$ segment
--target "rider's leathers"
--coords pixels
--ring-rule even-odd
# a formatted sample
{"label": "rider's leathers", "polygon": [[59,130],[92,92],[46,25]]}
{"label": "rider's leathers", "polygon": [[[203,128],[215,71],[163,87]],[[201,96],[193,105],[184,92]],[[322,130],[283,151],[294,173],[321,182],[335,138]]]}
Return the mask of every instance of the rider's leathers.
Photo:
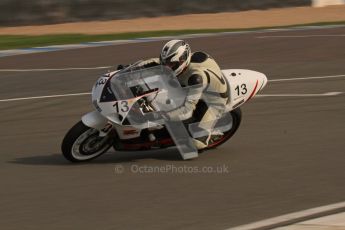
{"label": "rider's leathers", "polygon": [[[202,52],[195,52],[192,55],[190,64],[188,66],[177,78],[183,88],[188,91],[186,100],[182,106],[165,114],[172,120],[180,120],[184,122],[191,136],[196,138],[193,139],[195,145],[199,150],[207,147],[212,134],[214,134],[214,126],[224,110],[229,98],[229,88],[228,84],[215,60],[207,54]],[[148,67],[161,64],[158,58],[153,58],[142,62],[141,65]],[[195,137],[196,132],[202,130],[205,135],[201,137]],[[193,122],[194,124],[189,127]]]}

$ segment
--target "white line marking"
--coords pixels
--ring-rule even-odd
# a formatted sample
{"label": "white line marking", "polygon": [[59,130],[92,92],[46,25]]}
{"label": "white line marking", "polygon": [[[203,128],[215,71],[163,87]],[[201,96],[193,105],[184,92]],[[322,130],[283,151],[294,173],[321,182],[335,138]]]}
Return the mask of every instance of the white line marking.
{"label": "white line marking", "polygon": [[2,102],[16,101],[27,100],[38,99],[51,98],[66,97],[73,96],[79,96],[88,95],[92,94],[88,92],[86,93],[82,93],[66,94],[52,95],[42,96],[26,97],[18,98],[2,99],[1,98],[0,102]]}
{"label": "white line marking", "polygon": [[290,78],[278,79],[267,80],[269,81],[267,82],[279,82],[288,81],[305,80],[319,79],[336,78],[340,78],[345,77],[345,75],[332,75],[328,76],[323,76],[307,77]]}
{"label": "white line marking", "polygon": [[[16,98],[0,99],[0,102],[18,101],[23,100],[41,99],[48,98],[54,98],[72,96],[78,96],[89,95],[92,93],[85,92],[84,93],[64,94],[54,95],[38,96],[28,97]],[[334,96],[339,95],[344,93],[342,92],[327,92],[329,93],[317,94],[274,94],[256,95],[256,97],[301,97],[322,96]],[[317,79],[334,78],[338,78],[345,77],[345,75],[335,75],[331,76],[325,76],[307,77],[291,78],[281,79],[277,79],[269,80],[269,82],[281,82],[288,81],[309,80]],[[18,71],[22,72],[29,71],[47,71],[54,70],[52,71],[67,70],[79,70],[79,69],[83,70],[88,68],[66,68],[64,69],[39,69],[23,70],[25,69],[11,70],[12,71]],[[91,67],[89,68],[96,69],[101,69],[110,68],[108,67]]]}
{"label": "white line marking", "polygon": [[343,94],[343,92],[326,92],[328,93],[312,94],[259,94],[254,97],[312,97],[329,96],[335,96]]}
{"label": "white line marking", "polygon": [[304,38],[321,37],[345,37],[345,34],[327,34],[329,35],[323,34],[325,35],[275,35],[269,36],[271,35],[267,36],[257,36],[256,38],[262,39],[267,38]]}
{"label": "white line marking", "polygon": [[85,70],[102,69],[108,69],[113,67],[115,66],[103,66],[99,67],[80,67],[62,68],[56,68],[38,69],[0,69],[0,72],[30,72],[51,71],[61,71],[78,70]]}
{"label": "white line marking", "polygon": [[[83,92],[85,93],[64,94],[52,95],[39,96],[27,97],[16,98],[0,99],[0,102],[7,102],[14,101],[29,100],[37,99],[54,98],[65,97],[74,96],[78,96],[91,95],[91,93],[87,92]],[[345,93],[343,92],[327,92],[329,93],[315,94],[259,94],[254,97],[311,97],[330,96],[335,96],[340,95]]]}
{"label": "white line marking", "polygon": [[345,208],[345,202],[340,202],[333,204],[319,207],[305,210],[284,215],[252,223],[226,229],[227,230],[245,230],[263,228],[268,227],[274,225],[286,223],[290,221],[297,220],[302,218],[306,218],[310,216],[311,216],[328,212],[334,211],[338,209]]}
{"label": "white line marking", "polygon": [[301,31],[317,29],[343,28],[345,25],[323,25],[321,26],[298,26],[287,28],[260,29],[255,29],[243,31],[224,32],[214,33],[192,34],[183,35],[179,36],[171,36],[157,37],[143,38],[124,40],[103,41],[97,42],[92,42],[76,44],[56,45],[49,46],[45,47],[37,47],[29,48],[24,50],[22,49],[6,50],[0,51],[0,58],[15,55],[21,55],[31,53],[37,53],[58,51],[72,49],[78,49],[91,47],[98,46],[121,45],[133,43],[151,42],[165,40],[169,40],[179,38],[185,39],[188,38],[209,37],[212,36],[225,36],[241,34],[256,33],[266,33],[286,31]]}

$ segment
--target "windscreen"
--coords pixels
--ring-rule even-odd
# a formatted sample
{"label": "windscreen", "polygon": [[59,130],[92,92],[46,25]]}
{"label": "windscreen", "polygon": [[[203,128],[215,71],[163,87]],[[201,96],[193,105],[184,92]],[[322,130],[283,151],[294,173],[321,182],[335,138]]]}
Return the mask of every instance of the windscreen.
{"label": "windscreen", "polygon": [[142,95],[149,94],[153,92],[157,92],[154,99],[154,103],[157,110],[162,111],[169,111],[181,106],[184,102],[187,94],[185,90],[183,90],[173,72],[170,68],[163,66],[157,66],[155,67],[138,70],[135,68],[131,69],[127,69],[116,74],[111,80],[111,89],[115,95],[117,100],[126,100],[142,96]]}

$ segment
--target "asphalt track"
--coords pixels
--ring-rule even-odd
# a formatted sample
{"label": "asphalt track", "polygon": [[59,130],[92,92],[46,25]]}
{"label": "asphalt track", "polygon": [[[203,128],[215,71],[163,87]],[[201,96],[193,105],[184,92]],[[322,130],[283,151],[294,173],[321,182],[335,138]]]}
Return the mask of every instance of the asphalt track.
{"label": "asphalt track", "polygon": [[[232,140],[217,149],[203,153],[198,159],[182,162],[174,149],[157,152],[133,153],[109,153],[87,164],[73,165],[66,161],[60,153],[60,143],[67,130],[85,113],[92,109],[89,95],[54,98],[0,102],[0,146],[0,225],[3,229],[223,229],[263,219],[345,200],[345,94],[330,96],[316,96],[328,92],[345,92],[345,77],[269,82],[262,94],[300,94],[295,96],[257,97],[243,107],[243,122],[238,132]],[[211,54],[223,68],[243,68],[256,70],[267,74],[269,79],[339,75],[345,74],[345,43],[345,28],[220,36],[209,38],[194,38],[188,40],[194,50],[203,50]],[[73,50],[6,57],[0,59],[0,69],[91,67],[115,65],[119,63],[129,63],[141,58],[157,56],[164,41]],[[88,92],[94,82],[105,70],[88,70],[29,72],[0,72],[0,99],[48,95]],[[229,173],[134,173],[130,168],[155,166],[170,167],[184,167],[223,166],[228,167]],[[258,37],[275,35],[298,35],[298,37]],[[115,172],[120,168],[124,169],[123,173]],[[317,94],[310,97],[302,94]]]}

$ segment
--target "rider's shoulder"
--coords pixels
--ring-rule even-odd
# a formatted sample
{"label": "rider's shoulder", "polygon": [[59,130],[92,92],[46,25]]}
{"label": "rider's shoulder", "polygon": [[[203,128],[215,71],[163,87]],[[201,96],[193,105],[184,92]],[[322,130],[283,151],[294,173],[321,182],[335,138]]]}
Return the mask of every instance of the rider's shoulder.
{"label": "rider's shoulder", "polygon": [[198,74],[195,74],[191,75],[188,79],[188,86],[198,85],[203,84],[203,79],[201,75]]}
{"label": "rider's shoulder", "polygon": [[209,58],[211,57],[206,53],[201,51],[196,51],[198,52],[194,52],[191,57],[191,63],[202,63],[204,62]]}

